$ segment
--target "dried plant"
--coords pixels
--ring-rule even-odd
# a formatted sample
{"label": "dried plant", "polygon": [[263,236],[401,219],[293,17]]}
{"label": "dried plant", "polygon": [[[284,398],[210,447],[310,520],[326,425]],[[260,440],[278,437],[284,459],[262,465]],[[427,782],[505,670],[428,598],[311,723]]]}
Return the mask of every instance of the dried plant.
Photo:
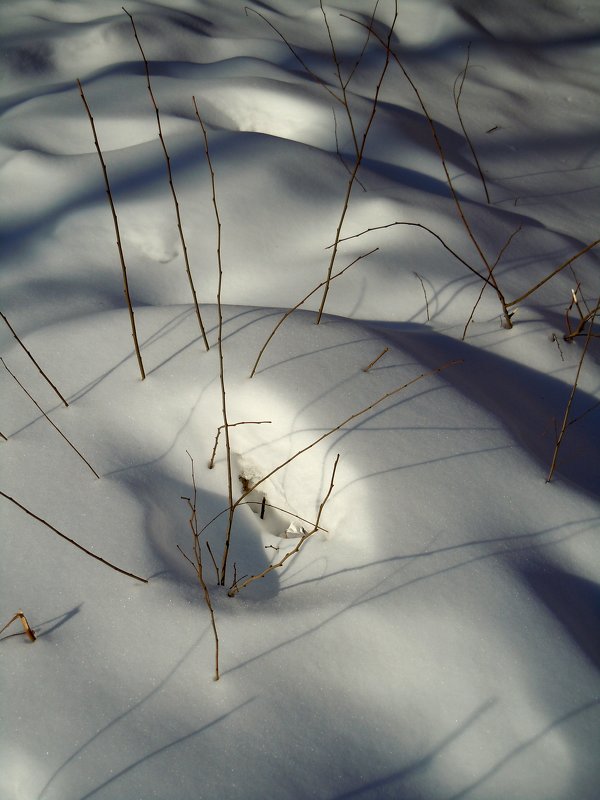
{"label": "dried plant", "polygon": [[145,371],[140,350],[135,322],[135,318],[130,294],[125,260],[121,240],[117,215],[108,176],[107,167],[101,150],[93,117],[82,87],[81,80],[77,79],[79,90],[92,130],[94,142],[101,165],[103,173],[107,195],[111,211],[115,232],[123,279],[124,293],[129,313],[132,335],[134,343],[134,347],[142,380],[145,380]]}
{"label": "dried plant", "polygon": [[37,637],[34,630],[30,626],[28,621],[25,615],[20,608],[15,615],[0,629],[0,634],[4,632],[12,623],[18,620],[20,621],[24,630],[24,633],[31,642],[35,642]]}

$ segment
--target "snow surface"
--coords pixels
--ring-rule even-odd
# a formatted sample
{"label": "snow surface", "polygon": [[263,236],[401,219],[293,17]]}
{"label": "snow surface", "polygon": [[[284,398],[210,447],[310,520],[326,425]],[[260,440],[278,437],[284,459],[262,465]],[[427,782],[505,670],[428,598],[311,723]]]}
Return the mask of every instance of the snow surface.
{"label": "snow surface", "polygon": [[[118,0],[23,0],[1,3],[0,231],[3,244],[1,311],[71,404],[65,409],[3,322],[1,348],[5,363],[102,477],[98,480],[2,368],[2,491],[78,543],[150,582],[145,585],[92,560],[2,496],[1,626],[21,607],[39,638],[31,644],[14,624],[1,635],[2,701],[0,796],[3,800],[262,798],[386,798],[438,800],[592,800],[600,795],[600,520],[599,353],[596,338],[590,339],[568,428],[552,483],[544,481],[585,341],[564,342],[564,316],[573,288],[591,307],[600,293],[599,255],[592,250],[517,307],[514,329],[505,331],[494,292],[487,288],[464,341],[462,331],[483,284],[422,228],[395,226],[342,243],[335,269],[378,247],[332,283],[322,323],[315,326],[320,291],[281,326],[250,381],[252,363],[278,318],[324,279],[347,184],[354,149],[343,107],[305,72],[273,28],[234,0],[129,1],[149,63],[211,351],[205,352],[194,312],[155,119],[131,25]],[[516,227],[521,226],[495,273],[508,298],[516,298],[599,235],[600,7],[597,2],[402,0],[392,45],[420,89],[443,141],[451,176],[481,245],[492,261]],[[398,221],[426,224],[471,264],[478,258],[458,219],[422,109],[396,63],[389,67],[342,235]],[[243,491],[236,474],[256,479],[388,392],[450,361],[462,361],[410,385],[329,436],[271,477],[259,490],[282,511],[261,518],[245,505],[236,512],[228,577],[256,574],[297,545],[301,527],[315,520],[339,452],[339,468],[317,532],[287,564],[229,598],[205,554],[205,568],[221,642],[221,680],[213,681],[214,643],[202,591],[177,545],[190,552],[191,455],[194,460],[201,526],[228,506],[225,450],[221,441],[213,470],[207,468],[221,414],[217,342],[215,227],[208,171],[191,95],[195,95],[208,131],[223,235],[223,343],[229,422],[271,421],[231,428],[236,498]],[[248,0],[277,28],[327,86],[339,91],[323,16],[316,0]],[[102,172],[75,79],[81,79],[98,131],[115,199],[147,379],[139,379]],[[345,76],[365,43],[365,30],[339,13],[368,22],[374,6],[365,0],[325,6]],[[385,54],[372,38],[348,90],[355,123],[362,136]],[[451,90],[472,43],[460,108],[490,185],[489,206],[454,109]],[[226,514],[203,533],[220,560]],[[393,4],[380,0],[373,24],[385,33]]]}

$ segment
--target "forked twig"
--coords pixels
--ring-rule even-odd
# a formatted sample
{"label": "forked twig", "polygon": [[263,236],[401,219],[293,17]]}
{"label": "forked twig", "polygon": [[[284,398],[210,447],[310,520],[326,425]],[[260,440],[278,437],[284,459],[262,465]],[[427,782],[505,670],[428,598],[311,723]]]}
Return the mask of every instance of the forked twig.
{"label": "forked twig", "polygon": [[419,281],[424,295],[426,312],[426,316],[428,323],[430,320],[430,316],[428,298],[426,289],[422,277],[415,271],[413,273]]}
{"label": "forked twig", "polygon": [[81,80],[77,79],[80,94],[91,125],[95,145],[102,169],[116,236],[116,241],[122,270],[124,293],[129,313],[130,322],[135,351],[142,380],[145,380],[145,372],[141,355],[136,329],[134,313],[129,289],[126,266],[120,235],[118,220],[110,186],[106,164],[103,157],[99,142],[93,117],[82,87]]}
{"label": "forked twig", "polygon": [[23,627],[25,633],[31,642],[35,642],[37,637],[34,630],[30,626],[28,621],[25,615],[20,608],[17,613],[0,629],[0,634],[2,634],[12,623],[18,619],[21,623]]}
{"label": "forked twig", "polygon": [[3,358],[0,358],[0,360],[7,371],[11,375],[15,381],[35,405],[44,417],[82,460],[95,476],[98,480],[100,476],[89,462],[83,455],[50,418],[30,393],[8,367]]}
{"label": "forked twig", "polygon": [[[261,359],[267,347],[279,328],[291,314],[297,310],[313,295],[321,288],[326,285],[326,280],[323,280],[293,307],[283,314],[273,329],[260,350],[253,366],[250,376],[251,379],[255,374]],[[376,252],[380,248],[375,248],[370,251],[361,255],[355,259],[349,264],[341,270],[331,276],[330,282],[344,274],[347,270],[359,261]]]}
{"label": "forked twig", "polygon": [[67,408],[69,405],[67,401],[55,385],[41,368],[31,353],[24,344],[17,334],[5,315],[0,310],[0,315],[19,344],[33,363],[39,372]]}
{"label": "forked twig", "polygon": [[244,582],[235,581],[228,592],[230,597],[234,597],[244,588],[254,581],[263,578],[272,571],[283,566],[287,560],[297,553],[311,536],[319,530],[319,523],[324,508],[330,496],[334,486],[334,480],[336,471],[340,456],[338,454],[335,460],[328,490],[319,508],[315,524],[311,530],[303,534],[295,546],[282,557],[278,562],[270,564],[267,568],[260,573],[249,577]]}
{"label": "forked twig", "polygon": [[552,459],[546,482],[551,481],[556,468],[560,448],[564,438],[569,423],[569,419],[571,408],[575,395],[584,360],[590,343],[592,338],[592,331],[595,318],[600,306],[600,296],[595,309],[591,318],[588,330],[579,361],[573,385],[566,405],[560,430],[557,435]]}
{"label": "forked twig", "polygon": [[[218,443],[221,431],[226,427],[222,424],[217,430],[214,446],[208,466],[209,469],[213,469],[215,460]],[[245,425],[252,424],[256,425],[265,424],[271,424],[271,421],[264,420],[260,421],[243,421],[235,423],[229,423],[229,428],[241,425]]]}
{"label": "forked twig", "polygon": [[130,19],[133,28],[134,36],[141,54],[144,64],[147,86],[156,117],[159,137],[165,160],[169,184],[173,201],[186,271],[192,295],[196,315],[206,350],[210,350],[200,310],[194,283],[191,271],[186,242],[183,230],[182,221],[171,168],[171,161],[163,134],[159,109],[151,85],[149,69],[149,65],[139,38],[133,17],[123,6],[122,9]]}
{"label": "forked twig", "polygon": [[26,513],[47,527],[60,537],[68,542],[78,549],[82,551],[89,556],[116,571],[127,576],[135,579],[143,583],[148,583],[148,580],[125,570],[117,566],[103,558],[97,555],[60,531],[45,520],[32,512],[12,497],[1,491],[0,495],[10,501]]}
{"label": "forked twig", "polygon": [[197,490],[195,478],[194,463],[191,453],[187,452],[191,462],[191,470],[193,489],[193,500],[184,496],[182,499],[186,500],[191,512],[189,523],[193,538],[193,544],[194,560],[193,562],[178,544],[177,547],[181,553],[192,566],[194,569],[203,592],[204,600],[209,611],[215,644],[215,681],[218,681],[220,677],[219,670],[219,640],[214,610],[211,600],[207,584],[204,578],[200,535],[198,531],[197,512]]}

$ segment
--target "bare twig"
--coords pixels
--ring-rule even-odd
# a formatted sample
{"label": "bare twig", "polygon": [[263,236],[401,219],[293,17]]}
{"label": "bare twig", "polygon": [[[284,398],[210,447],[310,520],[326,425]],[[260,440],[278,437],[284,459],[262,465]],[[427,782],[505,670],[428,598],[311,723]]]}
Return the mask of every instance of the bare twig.
{"label": "bare twig", "polygon": [[[218,443],[221,431],[226,427],[222,424],[217,430],[214,446],[208,466],[209,469],[213,469],[215,460]],[[271,424],[271,421],[264,420],[260,421],[245,421],[234,423],[229,423],[229,428],[235,427],[235,426],[251,424],[255,425],[266,424]]]}
{"label": "bare twig", "polygon": [[133,17],[123,6],[122,9],[130,19],[133,28],[134,36],[141,54],[144,64],[147,86],[156,117],[159,137],[165,160],[169,184],[172,196],[186,271],[192,295],[196,315],[206,350],[210,350],[200,310],[190,266],[187,247],[182,224],[178,201],[172,175],[171,162],[163,134],[159,109],[151,86],[149,69],[149,65],[139,38]]}
{"label": "bare twig", "polygon": [[413,273],[419,281],[424,295],[426,312],[426,316],[428,323],[430,320],[430,316],[428,298],[424,282],[421,276],[415,271]]}
{"label": "bare twig", "polygon": [[575,395],[584,360],[590,343],[592,338],[592,330],[595,318],[600,306],[600,296],[590,321],[589,327],[582,350],[572,388],[566,405],[560,430],[557,435],[552,460],[546,482],[551,482],[557,463],[560,448],[564,438],[569,423],[569,419],[571,408]]}
{"label": "bare twig", "polygon": [[371,361],[367,367],[363,369],[364,372],[368,372],[389,350],[389,347],[385,347],[377,357]]}
{"label": "bare twig", "polygon": [[282,557],[278,562],[270,564],[267,568],[260,573],[249,577],[242,583],[236,580],[227,593],[233,598],[240,591],[254,581],[263,578],[272,571],[283,566],[285,562],[299,551],[308,539],[319,529],[318,525],[324,508],[330,496],[334,486],[334,480],[336,471],[340,456],[338,454],[335,460],[328,490],[323,500],[320,505],[315,524],[311,530],[303,534],[295,546]]}
{"label": "bare twig", "polygon": [[102,558],[86,548],[71,538],[62,533],[57,529],[45,520],[32,512],[16,500],[0,490],[0,495],[10,501],[26,513],[47,527],[60,537],[68,542],[89,556],[116,571],[143,583],[148,583],[148,580],[125,570]]}
{"label": "bare twig", "polygon": [[509,308],[520,303],[542,287],[548,281],[579,258],[584,255],[595,247],[600,244],[600,239],[597,239],[583,248],[574,255],[561,264],[553,270],[534,286],[518,298],[506,303],[507,308]]}
{"label": "bare twig", "polygon": [[221,566],[220,584],[225,585],[227,564],[230,546],[235,507],[233,503],[233,492],[232,459],[230,441],[225,382],[222,332],[223,328],[222,294],[223,272],[221,249],[221,224],[216,195],[215,175],[210,155],[208,138],[206,128],[199,112],[195,97],[193,97],[195,113],[202,130],[206,162],[209,169],[211,181],[212,199],[217,231],[216,251],[218,270],[217,305],[218,319],[218,341],[219,375],[221,393],[223,426],[225,437],[229,511],[226,536]]}
{"label": "bare twig", "polygon": [[[316,324],[320,323],[329,291],[343,225],[345,220],[353,187],[362,162],[368,137],[376,114],[381,89],[390,61],[390,44],[398,14],[397,1],[396,0],[393,18],[388,30],[385,61],[380,73],[375,89],[369,117],[362,135],[362,141],[357,149],[354,167],[349,178],[337,227],[321,301],[317,315]],[[349,117],[351,117],[351,112],[346,100],[344,91],[343,101]],[[335,49],[332,42],[334,60],[336,60]]]}
{"label": "bare twig", "polygon": [[470,137],[465,126],[460,109],[460,101],[470,61],[470,53],[471,43],[469,42],[467,49],[467,54],[466,63],[464,68],[457,78],[454,84],[453,91],[454,102],[456,111],[464,136],[472,155],[480,176],[484,191],[487,203],[490,204],[490,197],[485,177],[474,147]]}
{"label": "bare twig", "polygon": [[92,472],[96,478],[100,478],[100,476],[88,461],[51,419],[14,374],[8,367],[5,362],[1,357],[0,360],[7,371],[11,375],[15,381],[31,400],[42,414],[45,418],[74,451],[83,461]]}
{"label": "bare twig", "polygon": [[[283,314],[261,348],[251,371],[250,378],[255,375],[259,363],[268,345],[279,328],[291,314],[297,310],[314,294],[321,288],[326,285],[326,280],[323,280],[293,307]],[[347,270],[359,261],[377,251],[380,248],[376,248],[366,253],[362,254],[341,270],[334,274],[330,278],[330,282],[344,274]]]}
{"label": "bare twig", "polygon": [[200,535],[198,531],[197,512],[197,489],[196,484],[193,457],[188,453],[191,464],[191,470],[193,489],[193,500],[189,498],[181,498],[186,500],[191,512],[189,523],[193,538],[194,562],[190,559],[179,545],[176,545],[182,554],[194,568],[199,582],[203,592],[205,602],[209,611],[215,644],[215,681],[218,681],[220,677],[219,670],[219,640],[215,617],[214,609],[212,604],[208,587],[204,578]]}
{"label": "bare twig", "polygon": [[41,368],[35,359],[19,337],[14,329],[4,314],[0,310],[0,315],[10,330],[14,337],[30,359],[36,367],[39,372],[67,408],[69,404],[67,401],[55,385]]}
{"label": "bare twig", "polygon": [[34,631],[30,626],[28,621],[25,615],[20,608],[17,613],[0,629],[0,634],[4,632],[12,623],[18,619],[21,623],[23,627],[25,633],[31,642],[35,642],[37,638]]}
{"label": "bare twig", "polygon": [[103,157],[98,138],[93,117],[84,93],[82,85],[78,78],[77,82],[82,100],[89,119],[93,134],[95,145],[103,172],[106,190],[111,211],[115,230],[117,246],[122,270],[124,293],[129,313],[130,322],[136,355],[142,380],[145,380],[145,372],[138,341],[133,308],[129,289],[126,266],[120,235],[118,220],[110,186],[106,165]]}
{"label": "bare twig", "polygon": [[[521,231],[522,227],[520,224],[510,235],[500,250],[496,259],[492,266],[492,272],[496,268],[514,237]],[[487,283],[483,283],[477,299],[463,330],[462,338],[463,342],[465,340],[468,328],[473,319],[478,306],[483,296]]]}

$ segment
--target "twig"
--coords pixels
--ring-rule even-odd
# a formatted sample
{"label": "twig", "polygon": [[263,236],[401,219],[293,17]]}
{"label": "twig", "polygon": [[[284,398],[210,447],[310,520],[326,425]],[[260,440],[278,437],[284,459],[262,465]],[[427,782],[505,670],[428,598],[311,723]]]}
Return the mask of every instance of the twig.
{"label": "twig", "polygon": [[172,196],[186,271],[192,295],[197,319],[199,325],[206,350],[210,349],[202,318],[190,266],[187,247],[182,224],[178,201],[174,184],[171,166],[171,160],[168,152],[163,134],[159,109],[151,87],[149,65],[139,38],[133,17],[123,6],[122,9],[130,19],[133,29],[134,35],[144,63],[148,91],[155,111],[159,138],[163,150],[167,171],[169,184]]}
{"label": "twig", "polygon": [[74,445],[50,418],[25,387],[8,367],[5,362],[1,357],[0,360],[7,371],[11,375],[15,381],[35,405],[45,418],[74,451],[82,459],[86,465],[92,472],[96,478],[100,478],[100,476],[79,450]]}
{"label": "twig", "polygon": [[335,460],[328,490],[322,502],[321,502],[314,527],[309,531],[303,534],[294,548],[286,553],[278,562],[270,564],[267,568],[260,573],[249,577],[241,584],[237,581],[233,584],[228,593],[230,597],[234,597],[240,591],[254,581],[263,578],[272,571],[283,566],[285,562],[299,551],[308,539],[319,529],[318,525],[324,508],[330,496],[334,486],[334,480],[336,471],[340,456],[338,454]]}
{"label": "twig", "polygon": [[77,82],[82,100],[89,119],[93,134],[95,145],[103,172],[106,190],[112,215],[123,278],[124,293],[129,313],[130,322],[136,355],[142,380],[145,380],[145,372],[137,336],[134,313],[129,290],[126,266],[121,241],[117,215],[110,187],[106,165],[103,157],[98,138],[93,117],[84,93],[82,85],[78,78]]}
{"label": "twig", "polygon": [[0,495],[4,497],[17,506],[27,514],[35,519],[47,527],[60,537],[68,542],[94,559],[104,564],[114,570],[129,577],[133,578],[143,583],[148,583],[148,580],[137,575],[120,568],[92,552],[74,540],[62,533],[57,529],[45,520],[32,512],[16,500],[0,490]]}
{"label": "twig", "polygon": [[564,269],[572,264],[576,260],[588,252],[595,247],[600,244],[600,239],[597,239],[583,248],[571,257],[557,267],[543,279],[521,296],[505,304],[509,308],[520,303],[539,289],[548,281]]}
{"label": "twig", "polygon": [[[273,329],[265,342],[261,348],[251,371],[250,378],[255,375],[259,363],[268,345],[279,328],[291,314],[297,310],[314,294],[321,288],[326,285],[326,280],[323,280],[293,307],[283,314]],[[344,274],[347,270],[359,261],[379,250],[379,248],[375,248],[367,253],[362,254],[341,270],[330,277],[330,282]]]}
{"label": "twig", "polygon": [[0,634],[4,632],[12,623],[18,619],[21,623],[23,627],[25,633],[31,642],[35,642],[37,638],[34,631],[30,626],[28,621],[25,615],[20,608],[17,613],[9,620],[9,622],[0,629]]}
{"label": "twig", "polygon": [[[520,224],[510,235],[500,250],[496,259],[492,266],[492,272],[496,268],[514,237],[521,231],[522,227]],[[470,315],[465,325],[461,339],[465,340],[468,328],[473,319],[478,306],[483,296],[487,283],[483,283],[477,299],[474,305]]]}
{"label": "twig", "polygon": [[419,281],[424,295],[426,311],[426,317],[428,322],[430,321],[430,317],[429,308],[428,298],[425,286],[422,277],[415,271],[413,273]]}
{"label": "twig", "polygon": [[369,365],[365,368],[362,371],[367,372],[389,351],[389,347],[385,347],[377,357],[371,361]]}
{"label": "twig", "polygon": [[69,405],[67,401],[55,385],[41,368],[35,359],[19,337],[4,314],[0,310],[0,315],[10,330],[14,337],[33,363],[39,372],[67,408]]}
{"label": "twig", "polygon": [[218,341],[219,375],[221,393],[223,426],[225,435],[226,458],[229,512],[226,536],[221,566],[220,584],[225,585],[227,564],[229,552],[235,508],[233,504],[233,492],[232,459],[230,442],[224,369],[223,344],[223,321],[222,298],[223,269],[221,251],[221,224],[216,195],[215,175],[210,155],[208,138],[206,128],[199,112],[195,97],[192,97],[195,113],[202,130],[206,162],[209,169],[211,181],[212,199],[217,231],[216,256],[217,254],[218,276],[217,299],[218,325]]}
{"label": "twig", "polygon": [[[364,28],[368,28],[374,36],[386,50],[388,57],[392,57],[410,85],[415,95],[430,128],[434,143],[439,155],[444,175],[460,220],[468,237],[472,243],[485,268],[487,279],[494,289],[501,305],[504,318],[504,326],[512,329],[511,315],[508,311],[505,297],[494,277],[492,266],[484,252],[468,220],[454,186],[447,163],[445,152],[440,140],[435,123],[424,102],[421,92],[397,55],[391,48],[390,41],[385,41],[373,28],[368,26],[363,22],[347,15],[341,15]],[[471,268],[481,279],[485,279],[479,272]]]}
{"label": "twig", "polygon": [[[464,68],[455,81],[453,89],[453,94],[456,112],[464,135],[472,155],[480,176],[486,198],[487,203],[490,204],[490,198],[485,177],[474,147],[465,126],[460,110],[460,101],[464,84],[465,82],[470,60],[470,54],[471,42],[468,43],[467,50],[467,54],[466,63]],[[457,82],[459,84],[457,91]]]}
{"label": "twig", "polygon": [[179,545],[176,546],[182,554],[194,568],[199,582],[203,592],[205,602],[209,611],[215,644],[215,681],[218,681],[220,677],[219,670],[219,640],[214,611],[210,596],[209,590],[203,575],[203,568],[200,536],[198,531],[197,512],[197,490],[195,478],[194,461],[190,453],[188,452],[191,464],[191,470],[193,489],[193,501],[189,498],[181,498],[186,500],[191,512],[189,523],[193,538],[194,561],[191,560]]}
{"label": "twig", "polygon": [[[385,61],[376,86],[370,114],[362,136],[362,140],[357,150],[354,167],[349,178],[340,216],[337,227],[321,301],[317,315],[316,324],[320,324],[329,291],[343,225],[347,214],[352,189],[362,162],[367,141],[376,113],[382,84],[390,62],[390,44],[398,14],[397,1],[396,0],[394,15],[388,31]],[[352,116],[346,101],[345,105],[348,115]]]}
{"label": "twig", "polygon": [[[214,445],[210,460],[208,466],[209,469],[213,469],[215,460],[218,443],[221,431],[226,427],[222,425],[218,427]],[[263,421],[245,421],[234,423],[229,423],[229,428],[241,425],[250,424],[260,425],[261,424],[271,424],[271,421],[261,420]]]}
{"label": "twig", "polygon": [[573,385],[564,412],[561,428],[556,438],[556,442],[550,467],[546,482],[551,482],[557,463],[559,451],[569,423],[569,419],[571,408],[577,388],[578,382],[584,361],[592,336],[592,329],[596,315],[600,306],[600,296],[595,309],[591,318],[589,327],[578,365]]}

